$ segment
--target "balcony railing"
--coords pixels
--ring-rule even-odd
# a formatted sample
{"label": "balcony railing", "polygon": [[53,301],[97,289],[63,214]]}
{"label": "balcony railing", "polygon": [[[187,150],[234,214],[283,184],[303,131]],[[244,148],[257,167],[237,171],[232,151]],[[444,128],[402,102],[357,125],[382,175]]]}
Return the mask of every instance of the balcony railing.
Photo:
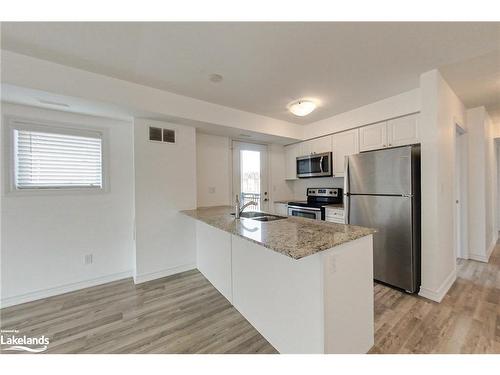
{"label": "balcony railing", "polygon": [[260,193],[248,193],[242,192],[240,196],[241,204],[242,205],[252,201],[257,202],[257,205],[255,206],[250,206],[248,207],[253,207],[253,209],[258,210],[260,209]]}

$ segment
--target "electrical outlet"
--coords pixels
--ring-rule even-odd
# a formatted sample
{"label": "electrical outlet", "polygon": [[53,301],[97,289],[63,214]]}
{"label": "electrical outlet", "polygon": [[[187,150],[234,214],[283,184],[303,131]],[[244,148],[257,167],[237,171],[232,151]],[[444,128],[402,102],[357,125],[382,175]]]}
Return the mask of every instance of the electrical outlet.
{"label": "electrical outlet", "polygon": [[93,254],[88,254],[86,255],[85,256],[84,261],[85,265],[88,265],[93,263]]}

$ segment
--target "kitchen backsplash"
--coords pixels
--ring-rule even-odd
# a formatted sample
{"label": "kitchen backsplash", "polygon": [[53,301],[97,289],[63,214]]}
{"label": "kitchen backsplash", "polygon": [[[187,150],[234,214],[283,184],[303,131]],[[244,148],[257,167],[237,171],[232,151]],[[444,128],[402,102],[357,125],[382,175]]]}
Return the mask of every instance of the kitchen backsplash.
{"label": "kitchen backsplash", "polygon": [[329,177],[324,177],[320,178],[307,178],[290,181],[287,183],[293,186],[294,199],[299,200],[306,200],[306,192],[307,188],[344,188],[344,178],[342,177],[335,178]]}

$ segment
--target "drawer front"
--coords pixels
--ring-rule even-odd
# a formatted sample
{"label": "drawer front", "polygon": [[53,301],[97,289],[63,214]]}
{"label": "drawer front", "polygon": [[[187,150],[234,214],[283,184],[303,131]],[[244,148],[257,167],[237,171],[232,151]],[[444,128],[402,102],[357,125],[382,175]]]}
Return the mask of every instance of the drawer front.
{"label": "drawer front", "polygon": [[345,224],[345,219],[342,217],[326,216],[325,219],[325,221],[330,222],[341,224]]}
{"label": "drawer front", "polygon": [[344,218],[344,210],[338,209],[330,209],[326,208],[325,211],[325,216],[330,217]]}

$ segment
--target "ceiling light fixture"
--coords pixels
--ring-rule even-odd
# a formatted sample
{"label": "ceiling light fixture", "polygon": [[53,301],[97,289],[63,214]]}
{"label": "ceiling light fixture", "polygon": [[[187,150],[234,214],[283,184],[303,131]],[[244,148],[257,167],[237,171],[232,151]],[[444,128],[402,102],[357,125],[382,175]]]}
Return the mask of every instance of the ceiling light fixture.
{"label": "ceiling light fixture", "polygon": [[302,117],[307,115],[314,111],[316,108],[316,103],[310,100],[306,100],[302,99],[292,103],[288,106],[289,111],[295,115],[298,116]]}

